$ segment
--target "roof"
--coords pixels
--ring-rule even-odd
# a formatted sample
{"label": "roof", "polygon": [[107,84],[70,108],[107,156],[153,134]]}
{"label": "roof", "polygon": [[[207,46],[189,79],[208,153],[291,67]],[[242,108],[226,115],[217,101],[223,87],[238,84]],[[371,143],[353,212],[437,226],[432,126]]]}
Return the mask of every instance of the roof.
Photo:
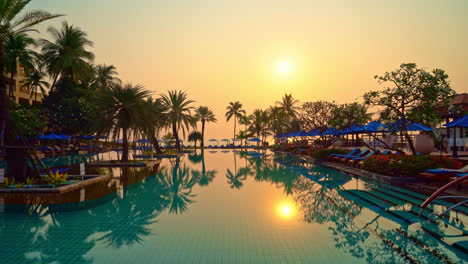
{"label": "roof", "polygon": [[[464,112],[468,112],[468,93],[460,93],[451,98],[449,102],[449,105],[453,105],[461,110],[461,117]],[[439,115],[443,117],[449,117],[448,108],[445,106],[441,106],[439,109]]]}

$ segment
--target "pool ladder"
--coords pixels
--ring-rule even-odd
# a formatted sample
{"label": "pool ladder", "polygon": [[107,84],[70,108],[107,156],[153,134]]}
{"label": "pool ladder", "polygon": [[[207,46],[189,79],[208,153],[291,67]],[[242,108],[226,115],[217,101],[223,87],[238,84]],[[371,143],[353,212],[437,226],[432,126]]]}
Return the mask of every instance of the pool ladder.
{"label": "pool ladder", "polygon": [[423,210],[436,199],[451,199],[449,198],[458,199],[463,199],[462,201],[455,204],[451,206],[441,213],[439,214],[435,213],[435,212],[429,215],[428,218],[432,219],[439,218],[454,209],[466,203],[468,203],[468,197],[466,196],[440,196],[444,191],[453,186],[465,180],[468,180],[468,175],[465,175],[452,181],[445,185],[440,188],[435,192],[428,198],[427,198],[421,206],[418,216],[420,216]]}

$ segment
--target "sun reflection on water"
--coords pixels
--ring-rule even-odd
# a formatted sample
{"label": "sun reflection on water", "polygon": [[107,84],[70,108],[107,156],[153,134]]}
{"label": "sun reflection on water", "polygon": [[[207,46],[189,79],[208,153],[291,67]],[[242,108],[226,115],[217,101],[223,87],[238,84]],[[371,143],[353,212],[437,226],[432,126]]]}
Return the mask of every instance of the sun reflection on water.
{"label": "sun reflection on water", "polygon": [[295,204],[289,201],[283,201],[277,205],[277,209],[276,209],[278,216],[282,219],[288,220],[294,218],[297,212]]}

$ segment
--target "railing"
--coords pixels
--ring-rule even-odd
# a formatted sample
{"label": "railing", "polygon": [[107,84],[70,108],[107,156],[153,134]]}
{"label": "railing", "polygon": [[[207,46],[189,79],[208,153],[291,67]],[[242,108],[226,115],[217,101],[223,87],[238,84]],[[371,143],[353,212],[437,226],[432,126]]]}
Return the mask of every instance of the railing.
{"label": "railing", "polygon": [[434,213],[429,216],[437,216],[439,217],[454,209],[459,206],[464,204],[468,202],[468,197],[462,196],[443,196],[439,197],[444,191],[453,186],[463,181],[468,180],[468,174],[464,176],[463,176],[452,181],[442,187],[432,194],[421,206],[421,208],[418,215],[420,216],[423,210],[431,203],[437,198],[442,199],[453,198],[464,199],[463,201],[456,204],[450,207],[446,210],[440,214],[438,215]]}

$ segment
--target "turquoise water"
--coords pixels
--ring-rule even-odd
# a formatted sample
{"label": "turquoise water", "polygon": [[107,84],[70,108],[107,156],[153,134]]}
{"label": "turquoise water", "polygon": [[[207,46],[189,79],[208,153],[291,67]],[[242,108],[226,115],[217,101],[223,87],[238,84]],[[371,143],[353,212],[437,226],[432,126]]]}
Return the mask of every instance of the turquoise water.
{"label": "turquoise water", "polygon": [[164,160],[158,173],[146,175],[147,171],[127,170],[121,172],[113,171],[113,181],[108,183],[118,191],[103,198],[78,204],[19,206],[10,204],[11,198],[3,197],[3,213],[0,213],[0,247],[1,263],[302,263],[467,263],[466,206],[440,220],[431,221],[424,217],[435,211],[439,212],[451,203],[435,205],[423,212],[423,219],[417,218],[418,206],[427,196],[394,186],[374,184],[321,166],[310,165],[294,158],[265,153],[265,155],[247,155],[230,151],[207,152],[183,156],[180,160]]}

